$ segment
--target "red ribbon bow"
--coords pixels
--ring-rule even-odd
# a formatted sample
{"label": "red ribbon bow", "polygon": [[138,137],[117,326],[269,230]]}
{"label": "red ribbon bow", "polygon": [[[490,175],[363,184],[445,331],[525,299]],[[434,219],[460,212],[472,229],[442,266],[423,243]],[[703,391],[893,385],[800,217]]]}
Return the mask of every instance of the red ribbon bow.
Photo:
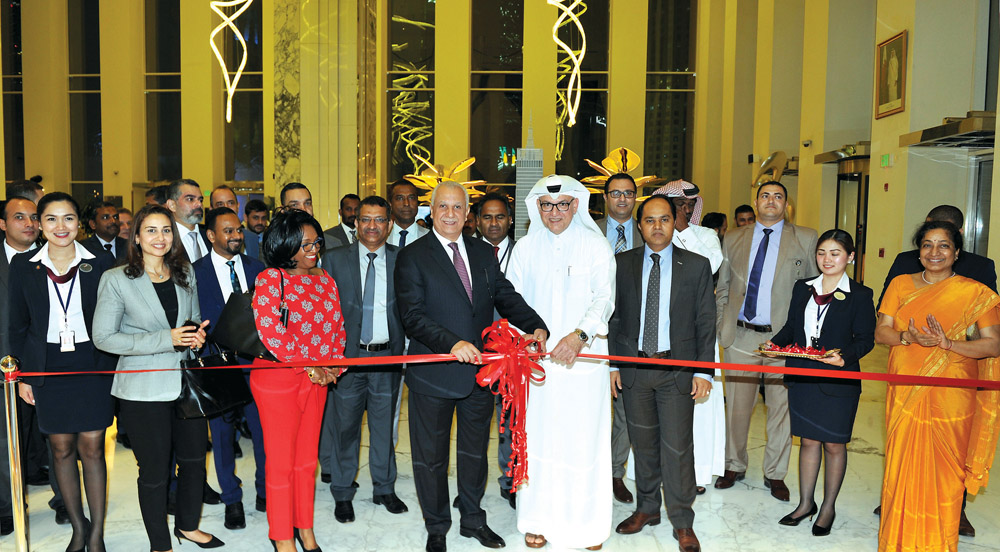
{"label": "red ribbon bow", "polygon": [[511,327],[505,318],[497,321],[483,332],[484,348],[503,356],[483,366],[477,374],[476,381],[481,387],[490,388],[495,383],[499,384],[493,393],[502,396],[502,406],[499,431],[503,433],[505,417],[510,416],[511,443],[512,451],[506,475],[512,477],[513,481],[511,492],[516,492],[520,484],[527,479],[527,462],[525,420],[526,406],[529,390],[529,380],[538,383],[543,382],[545,378],[544,369],[531,358],[539,355],[528,349],[536,345],[536,340],[520,334]]}

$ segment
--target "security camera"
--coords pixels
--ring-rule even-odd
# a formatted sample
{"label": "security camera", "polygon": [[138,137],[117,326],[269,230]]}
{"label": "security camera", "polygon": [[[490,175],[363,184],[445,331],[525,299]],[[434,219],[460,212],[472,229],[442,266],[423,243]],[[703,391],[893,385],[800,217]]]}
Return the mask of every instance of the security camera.
{"label": "security camera", "polygon": [[812,145],[812,141],[810,140],[806,140],[802,142],[802,146],[807,148],[811,146]]}

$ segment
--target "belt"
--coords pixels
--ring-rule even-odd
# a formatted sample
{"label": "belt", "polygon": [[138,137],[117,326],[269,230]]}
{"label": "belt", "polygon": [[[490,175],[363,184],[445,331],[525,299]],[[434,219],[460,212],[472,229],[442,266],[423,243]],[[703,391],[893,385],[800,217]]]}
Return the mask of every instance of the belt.
{"label": "belt", "polygon": [[669,350],[663,351],[657,352],[651,355],[647,355],[645,352],[639,351],[638,356],[641,358],[666,359],[671,359],[671,351]]}
{"label": "belt", "polygon": [[390,345],[387,341],[386,343],[374,344],[359,344],[360,351],[374,352],[378,352],[386,350],[390,348]]}
{"label": "belt", "polygon": [[768,333],[772,332],[772,325],[758,325],[749,323],[741,320],[737,320],[737,326],[745,328],[756,332],[763,333]]}

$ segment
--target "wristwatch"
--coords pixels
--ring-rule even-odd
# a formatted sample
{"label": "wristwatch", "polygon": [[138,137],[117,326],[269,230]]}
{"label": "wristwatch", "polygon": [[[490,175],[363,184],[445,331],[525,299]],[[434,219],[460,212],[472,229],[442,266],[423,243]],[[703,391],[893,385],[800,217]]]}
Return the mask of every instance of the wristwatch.
{"label": "wristwatch", "polygon": [[906,331],[901,331],[899,335],[899,337],[901,345],[908,346],[912,343],[908,341],[903,337],[903,336],[905,332]]}
{"label": "wristwatch", "polygon": [[580,339],[581,341],[586,342],[590,339],[587,333],[582,330],[578,328],[574,330],[574,333],[576,333]]}

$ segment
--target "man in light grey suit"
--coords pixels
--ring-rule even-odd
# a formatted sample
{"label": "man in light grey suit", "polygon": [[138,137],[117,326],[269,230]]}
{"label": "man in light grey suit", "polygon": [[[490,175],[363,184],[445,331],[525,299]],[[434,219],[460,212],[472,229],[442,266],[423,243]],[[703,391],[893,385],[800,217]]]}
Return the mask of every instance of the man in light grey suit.
{"label": "man in light grey suit", "polygon": [[[755,224],[737,228],[726,235],[716,294],[718,343],[724,348],[724,361],[732,363],[784,366],[784,361],[754,354],[755,350],[785,324],[793,286],[796,280],[818,275],[815,257],[817,234],[815,230],[784,222],[787,193],[785,187],[777,182],[767,182],[758,187],[756,201],[758,216]],[[760,377],[757,372],[728,371],[725,376],[727,446],[725,473],[715,483],[716,489],[725,489],[744,478],[748,462],[747,443],[751,415],[756,403]],[[765,487],[779,500],[789,501],[789,492],[783,480],[787,472],[792,440],[788,413],[787,392],[781,375],[769,374],[764,377],[767,412],[767,442],[763,467]]]}
{"label": "man in light grey suit", "polygon": [[[625,172],[610,176],[606,181],[604,195],[607,217],[596,222],[610,243],[616,255],[643,245],[644,241],[637,224],[631,217],[636,203],[637,187],[633,178]],[[620,397],[613,396],[612,453],[612,468],[614,497],[619,501],[625,503],[632,503],[634,499],[631,493],[624,484],[625,466],[629,453],[630,443],[626,420],[626,414],[623,401]]]}
{"label": "man in light grey suit", "polygon": [[[392,514],[407,512],[407,507],[393,492],[397,471],[392,436],[393,414],[400,388],[400,365],[351,368],[330,387],[321,435],[320,454],[324,472],[330,474],[330,484],[335,503],[334,517],[341,523],[355,521],[352,502],[356,489],[355,479],[358,473],[362,419],[367,409],[369,434],[369,467],[373,484],[373,503],[383,505]],[[371,196],[360,202],[357,221],[358,241],[324,254],[322,266],[334,279],[338,288],[347,339],[344,355],[349,358],[402,355],[404,343],[404,330],[397,310],[393,277],[397,248],[386,243],[390,224],[390,205],[381,197]]]}
{"label": "man in light grey suit", "polygon": [[323,236],[326,250],[330,250],[336,248],[352,244],[358,240],[356,222],[360,206],[360,198],[357,194],[346,194],[341,200],[338,212],[341,223],[325,230]]}

